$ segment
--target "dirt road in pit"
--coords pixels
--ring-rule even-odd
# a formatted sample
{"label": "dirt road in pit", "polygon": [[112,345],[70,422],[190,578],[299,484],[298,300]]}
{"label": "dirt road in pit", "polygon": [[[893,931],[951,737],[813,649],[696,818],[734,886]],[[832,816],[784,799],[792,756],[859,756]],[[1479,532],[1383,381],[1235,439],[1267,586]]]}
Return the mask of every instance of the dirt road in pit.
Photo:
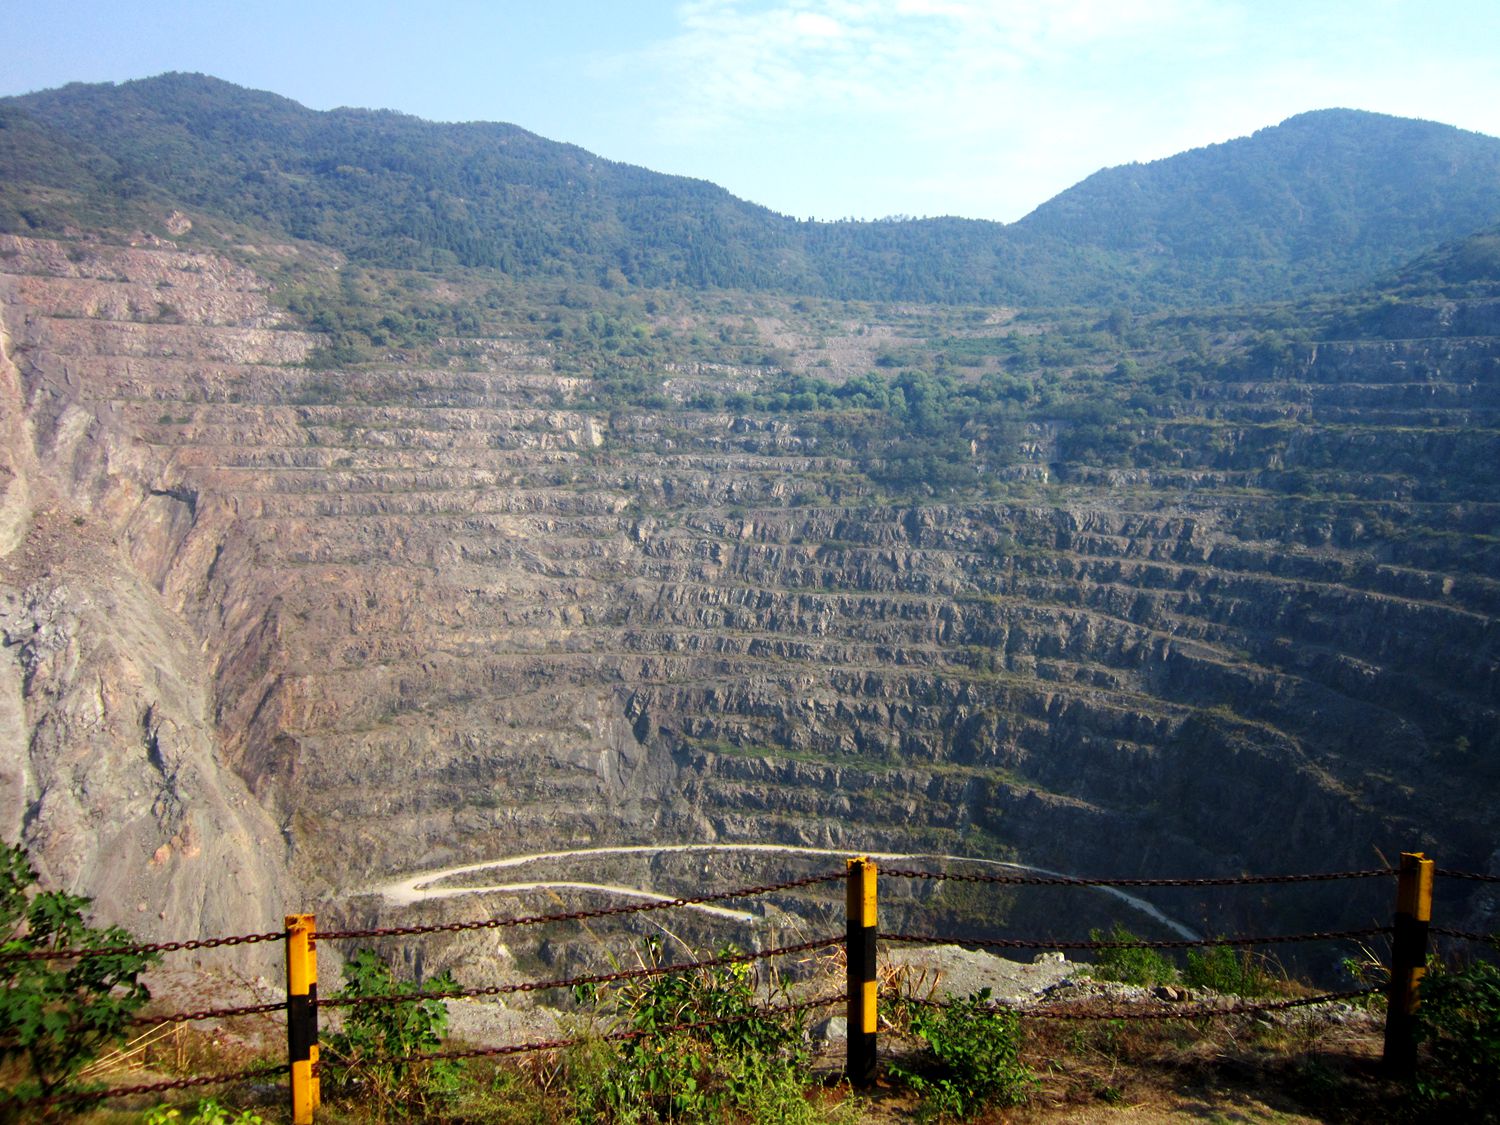
{"label": "dirt road in pit", "polygon": [[[439,885],[453,878],[487,870],[507,870],[549,860],[586,860],[593,857],[679,853],[719,853],[730,852],[848,858],[850,851],[789,845],[719,844],[626,845],[525,854],[425,871],[369,888],[366,893],[381,895],[389,903],[402,906],[428,900],[476,894],[568,889],[654,901],[670,901],[678,896],[623,885],[570,881],[540,881],[454,886]],[[1023,864],[963,856],[931,853],[869,853],[862,853],[879,862],[930,860],[964,863],[1050,877],[1070,878],[1067,873]],[[1146,900],[1117,888],[1106,887],[1089,889],[1113,897],[1190,941],[1202,936]],[[756,921],[758,916],[699,903],[690,909],[747,923]]]}

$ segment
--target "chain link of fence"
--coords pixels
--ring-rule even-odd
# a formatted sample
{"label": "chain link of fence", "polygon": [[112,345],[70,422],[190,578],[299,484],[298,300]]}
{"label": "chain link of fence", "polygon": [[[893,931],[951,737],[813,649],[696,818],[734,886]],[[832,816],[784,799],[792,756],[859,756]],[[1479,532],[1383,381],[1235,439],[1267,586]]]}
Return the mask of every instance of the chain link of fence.
{"label": "chain link of fence", "polygon": [[[842,880],[844,872],[832,872],[769,884],[753,886],[702,896],[684,897],[596,909],[499,919],[321,932],[315,938],[330,941],[518,927],[564,921],[581,921],[729,901]],[[1393,868],[1326,873],[1200,878],[1090,878],[1002,874],[956,873],[901,869],[883,869],[882,875],[901,878],[1009,885],[1104,887],[1196,887],[1304,883],[1377,877],[1396,874]],[[285,931],[214,938],[108,947],[6,952],[0,954],[0,964],[24,961],[183,952],[285,940]],[[1500,882],[1500,876],[1438,868],[1439,876],[1487,882]]]}
{"label": "chain link of fence", "polygon": [[1009,874],[957,873],[899,869],[882,869],[880,873],[884,876],[921,880],[962,882],[1006,885],[1133,888],[1150,887],[1211,887],[1309,883],[1393,876],[1399,872],[1393,868],[1308,874],[1194,878],[1094,878]]}
{"label": "chain link of fence", "polygon": [[1291,935],[1234,936],[1198,939],[1141,940],[1131,939],[1104,939],[1069,941],[1058,941],[1019,939],[990,939],[918,934],[880,934],[882,940],[902,943],[931,945],[944,944],[968,945],[985,948],[1029,950],[1102,950],[1135,948],[1158,949],[1187,949],[1211,946],[1248,946],[1317,941],[1352,940],[1392,933],[1392,926],[1342,931],[1322,931]]}
{"label": "chain link of fence", "polygon": [[[725,902],[843,881],[847,874],[842,870],[708,894],[557,913],[457,922],[319,932],[316,939],[336,941],[501,929],[569,921],[585,921]],[[825,950],[843,945],[843,937],[828,937],[760,951],[725,954],[695,961],[556,979],[431,992],[404,992],[376,996],[329,998],[316,1003],[320,1009],[510,995],[586,985],[593,986],[694,972]],[[880,873],[893,878],[1000,885],[1121,888],[1174,887],[1217,887],[1313,883],[1385,877],[1398,873],[1394,868],[1304,874],[1197,878],[1084,878],[1048,875],[956,873],[892,868]],[[1225,936],[1205,939],[1050,941],[974,938],[921,934],[880,934],[884,941],[913,944],[955,944],[986,949],[1036,950],[1185,949],[1219,946],[1257,946],[1298,942],[1359,940],[1393,933],[1391,926],[1285,935]],[[1098,1009],[1084,1004],[1034,1007],[992,1005],[993,1010],[1014,1011],[1025,1018],[1071,1020],[1185,1020],[1256,1014],[1380,995],[1382,989],[1369,987],[1286,999]],[[846,1003],[843,995],[771,1005],[720,1019],[689,1021],[651,1029],[625,1029],[561,1039],[356,1060],[360,1063],[478,1058],[561,1050],[589,1041],[628,1041],[652,1035],[690,1032]],[[112,947],[0,952],[0,964],[204,950],[286,940],[286,931]],[[101,1102],[113,1098],[197,1088],[285,1075],[292,1069],[286,1064],[107,1089],[61,1093],[21,1104],[40,1107]],[[289,1003],[281,1002],[205,1009],[131,1019],[132,1025],[165,1025],[286,1011]],[[1477,942],[1495,941],[1493,935],[1433,926],[1430,934]],[[1500,882],[1500,876],[1438,868],[1436,875],[1479,882]],[[942,1006],[941,1002],[908,998],[908,1002]]]}
{"label": "chain link of fence", "polygon": [[314,934],[316,941],[331,941],[404,936],[521,927],[553,922],[590,920],[686,907],[761,896],[776,892],[843,880],[844,872],[835,872],[699,896],[675,898],[611,907],[500,919],[321,932]]}
{"label": "chain link of fence", "polygon": [[42,1098],[22,1100],[18,1104],[38,1107],[95,1102],[116,1098],[191,1089],[286,1075],[291,1070],[287,1063],[246,1069],[240,1071],[99,1090],[70,1092]]}
{"label": "chain link of fence", "polygon": [[[1066,1006],[1029,1007],[1000,1003],[987,1005],[983,1010],[1013,1013],[1025,1019],[1082,1020],[1186,1020],[1256,1014],[1345,1001],[1384,994],[1381,987],[1363,988],[1276,1000],[1250,1000],[1227,1003],[1185,1005],[1181,1004],[1152,1008],[1135,1005],[1128,1009],[1087,1007],[1089,1000]],[[905,1002],[933,1008],[955,1007],[953,1002],[907,997]]]}
{"label": "chain link of fence", "polygon": [[688,963],[654,966],[538,982],[527,982],[442,991],[394,993],[359,997],[334,997],[318,1000],[317,1008],[347,1008],[423,1001],[487,997],[644,979],[754,962],[843,945],[843,937],[829,937],[762,951],[724,955]]}
{"label": "chain link of fence", "polygon": [[131,1019],[128,1023],[133,1026],[152,1026],[271,1013],[286,1010],[288,1006],[285,1000],[271,1003],[233,1007],[218,1008],[147,1016],[138,1016]]}
{"label": "chain link of fence", "polygon": [[0,964],[16,962],[94,958],[109,956],[154,954],[217,948],[284,940],[286,936],[284,930],[270,933],[243,935],[198,940],[174,941],[125,946],[25,951],[0,953]]}
{"label": "chain link of fence", "polygon": [[1495,943],[1500,940],[1500,934],[1492,933],[1488,934],[1443,927],[1429,926],[1429,934],[1483,943]]}
{"label": "chain link of fence", "polygon": [[647,1029],[640,1028],[494,1047],[483,1047],[394,1055],[373,1056],[359,1060],[362,1064],[451,1060],[505,1056],[531,1052],[560,1050],[590,1042],[616,1042],[731,1025],[779,1015],[792,1014],[846,1003],[846,996],[841,995],[760,1007],[750,1012],[708,1020],[689,1021]]}

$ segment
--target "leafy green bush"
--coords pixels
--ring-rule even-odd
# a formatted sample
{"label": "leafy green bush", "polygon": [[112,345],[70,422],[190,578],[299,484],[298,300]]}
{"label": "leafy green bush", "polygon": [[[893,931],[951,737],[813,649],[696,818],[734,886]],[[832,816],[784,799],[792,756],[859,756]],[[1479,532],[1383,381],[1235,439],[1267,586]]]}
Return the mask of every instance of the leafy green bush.
{"label": "leafy green bush", "polygon": [[[0,1061],[14,1099],[0,1106],[0,1120],[22,1112],[17,1100],[61,1093],[74,1084],[77,1072],[107,1045],[122,1038],[130,1019],[150,997],[138,976],[160,956],[153,954],[114,953],[86,958],[45,958],[0,962]],[[69,948],[101,949],[135,944],[135,937],[121,927],[95,928],[85,924],[82,914],[90,899],[57,891],[32,893],[37,875],[20,845],[3,845],[0,856],[0,954],[46,953]]]}
{"label": "leafy green bush", "polygon": [[913,1006],[909,1011],[909,1030],[927,1046],[929,1069],[891,1063],[887,1070],[922,1096],[922,1116],[936,1119],[967,1118],[992,1105],[1017,1105],[1026,1101],[1036,1080],[1019,1059],[1020,1027],[1016,1013],[991,1007],[991,991],[987,987],[960,1000],[950,996],[944,1006]]}
{"label": "leafy green bush", "polygon": [[[644,1033],[613,1050],[594,1049],[576,1053],[571,1063],[573,1089],[580,1119],[629,1122],[717,1120],[731,1114],[753,1121],[797,1123],[816,1120],[815,1109],[804,1098],[809,1055],[801,1013],[768,1011],[767,1003],[785,994],[774,981],[768,989],[758,986],[750,965],[738,964],[627,982],[605,1011],[617,1029]],[[647,944],[646,961],[653,966],[661,963],[661,943],[654,939]]]}
{"label": "leafy green bush", "polygon": [[200,1101],[190,1117],[183,1118],[180,1109],[162,1105],[146,1112],[142,1125],[173,1125],[180,1122],[180,1125],[262,1125],[263,1117],[249,1110],[236,1111],[222,1105],[216,1099],[208,1098]]}
{"label": "leafy green bush", "polygon": [[[1118,948],[1099,950],[1095,960],[1093,974],[1097,979],[1112,980],[1143,986],[1175,982],[1178,977],[1177,970],[1170,960],[1158,951],[1136,944],[1128,944]],[[1113,941],[1127,943],[1139,943],[1143,940],[1117,922],[1107,934],[1097,929],[1090,931],[1090,939],[1094,941]]]}
{"label": "leafy green bush", "polygon": [[1500,966],[1487,962],[1477,962],[1453,971],[1434,964],[1423,981],[1417,1016],[1418,1037],[1426,1046],[1428,1057],[1418,1071],[1417,1090],[1420,1100],[1440,1104],[1447,1119],[1480,1122],[1500,1122]]}
{"label": "leafy green bush", "polygon": [[358,1094],[377,1115],[427,1118],[453,1096],[458,1087],[461,1069],[456,1061],[411,1059],[411,1055],[436,1049],[443,1042],[448,1026],[447,1005],[438,999],[415,999],[427,992],[453,991],[458,986],[449,972],[433,978],[424,984],[398,981],[389,965],[373,950],[360,950],[344,966],[345,985],[335,996],[337,1000],[401,994],[415,998],[408,1002],[359,1005],[347,1008],[341,1030],[327,1036],[320,1066],[333,1094]]}
{"label": "leafy green bush", "polygon": [[1213,946],[1187,952],[1183,980],[1190,987],[1207,989],[1224,994],[1252,997],[1265,996],[1278,990],[1280,979],[1266,968],[1264,962],[1248,950],[1237,950],[1224,946]]}

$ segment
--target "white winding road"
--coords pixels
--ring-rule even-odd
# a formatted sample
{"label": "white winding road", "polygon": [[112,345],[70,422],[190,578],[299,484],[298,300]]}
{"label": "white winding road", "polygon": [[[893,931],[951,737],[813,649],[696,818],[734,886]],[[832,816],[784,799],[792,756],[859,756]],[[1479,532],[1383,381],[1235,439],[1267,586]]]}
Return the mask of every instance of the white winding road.
{"label": "white winding road", "polygon": [[[585,860],[592,857],[699,852],[742,852],[846,858],[854,853],[844,850],[769,844],[679,844],[671,845],[631,845],[566,850],[504,857],[487,861],[425,871],[370,888],[367,893],[378,894],[394,905],[409,905],[420,901],[488,893],[512,893],[541,890],[579,890],[650,901],[670,901],[679,897],[628,886],[570,881],[525,882],[454,886],[437,885],[456,877],[481,871],[511,869],[546,860]],[[871,853],[862,853],[877,861],[934,860],[982,865],[1052,877],[1071,878],[1067,873],[1021,864],[964,856],[930,853]],[[1090,888],[1108,894],[1188,940],[1198,940],[1202,936],[1142,898],[1113,887]],[[691,909],[745,923],[758,921],[758,915],[697,903]]]}

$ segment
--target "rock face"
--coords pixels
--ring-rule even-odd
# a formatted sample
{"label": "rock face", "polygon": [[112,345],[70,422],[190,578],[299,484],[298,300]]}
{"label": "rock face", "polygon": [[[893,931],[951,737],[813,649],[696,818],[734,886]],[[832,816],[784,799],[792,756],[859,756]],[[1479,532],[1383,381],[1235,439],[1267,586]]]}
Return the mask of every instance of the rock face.
{"label": "rock face", "polygon": [[[87,392],[80,372],[35,354],[75,330],[94,347],[154,353],[153,324],[113,323],[162,277],[194,264],[193,256],[120,251],[109,262],[129,280],[92,281],[52,243],[33,243],[7,261],[38,274],[5,277],[0,342],[0,381],[4,442],[0,455],[0,637],[5,645],[0,667],[0,815],[6,840],[24,840],[45,880],[95,897],[98,914],[152,940],[265,931],[287,895],[285,844],[280,830],[236,774],[222,766],[201,642],[139,564],[122,532],[128,522],[170,538],[172,520],[156,522],[149,456],[112,408]],[[245,314],[222,277],[210,277],[202,306],[214,315]],[[36,300],[47,316],[31,313]]]}
{"label": "rock face", "polygon": [[[1422,457],[1492,457],[1500,371],[1492,338],[1325,344],[1294,369],[1219,387],[1212,441],[1174,470],[1069,470],[1009,501],[913,506],[877,502],[841,451],[821,447],[787,419],[685,411],[619,414],[573,409],[540,341],[511,341],[483,371],[386,369],[331,374],[299,366],[312,341],[278,323],[258,277],[223,260],[170,247],[92,248],[0,237],[4,411],[0,450],[0,712],[7,835],[26,838],[53,877],[100,896],[101,908],[149,934],[267,928],[286,909],[393,872],[537,849],[615,842],[761,840],[856,849],[1007,853],[1043,866],[1116,874],[1330,869],[1425,845],[1451,866],[1481,865],[1494,850],[1500,595],[1492,497],[1423,495]],[[1349,494],[1313,504],[1264,491],[1267,479],[1344,465]],[[1238,906],[1214,904],[1215,923],[1232,924]]]}
{"label": "rock face", "polygon": [[22,588],[0,588],[0,628],[11,655],[0,674],[6,705],[5,838],[23,837],[42,863],[44,875],[90,893],[107,916],[123,920],[138,934],[164,939],[265,931],[268,904],[284,894],[281,834],[238,779],[218,765],[202,676],[194,676],[194,649],[155,595],[125,569],[88,574],[57,569]]}

